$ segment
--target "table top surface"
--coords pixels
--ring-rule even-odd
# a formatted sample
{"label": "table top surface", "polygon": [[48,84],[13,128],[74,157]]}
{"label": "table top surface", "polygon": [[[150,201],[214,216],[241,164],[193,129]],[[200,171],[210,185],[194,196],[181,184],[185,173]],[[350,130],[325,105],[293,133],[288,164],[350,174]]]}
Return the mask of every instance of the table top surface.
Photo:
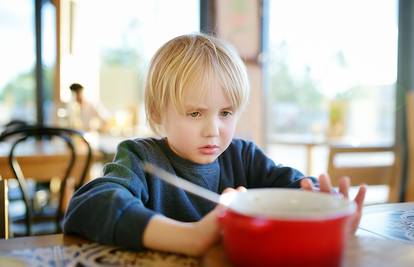
{"label": "table top surface", "polygon": [[371,233],[376,236],[388,239],[393,239],[414,244],[414,202],[407,202],[405,203],[394,203],[374,205],[364,207],[363,214],[360,224],[360,229]]}
{"label": "table top surface", "polygon": [[[223,267],[230,266],[226,258],[223,248],[220,243],[212,248],[202,258],[195,258],[177,254],[153,251],[135,252],[116,247],[106,246],[91,242],[75,236],[58,234],[54,235],[39,236],[0,240],[0,265],[14,261],[11,266],[42,266],[53,261],[55,266],[107,266],[110,262],[111,266],[217,266]],[[361,226],[356,235],[349,238],[346,247],[342,267],[369,267],[373,266],[380,267],[391,266],[400,267],[413,266],[414,260],[414,239],[404,232],[414,230],[412,221],[408,221],[411,228],[404,228],[408,220],[414,220],[414,202],[368,206],[364,208]],[[395,228],[389,233],[386,229]]]}
{"label": "table top surface", "polygon": [[[67,154],[67,149],[65,144],[60,140],[55,140],[50,141],[44,140],[29,140],[20,144],[19,145],[16,150],[16,155],[22,158],[26,157],[39,156],[50,156],[63,155]],[[115,154],[118,144],[122,141],[127,139],[127,137],[106,135],[95,135],[90,133],[86,133],[85,137],[91,146],[94,151],[101,151],[106,153]],[[8,157],[9,151],[11,147],[11,143],[7,142],[0,142],[0,158],[4,158]],[[86,147],[83,145],[79,145],[80,152],[86,151]]]}
{"label": "table top surface", "polygon": [[[212,248],[201,258],[188,257],[178,254],[153,251],[136,252],[86,241],[77,237],[58,234],[58,235],[18,238],[0,241],[0,266],[7,264],[13,264],[8,266],[45,266],[53,262],[53,266],[108,266],[109,262],[113,266],[192,266],[219,266],[224,267],[231,266],[227,260],[223,249],[220,244]],[[414,258],[414,245],[394,240],[389,240],[362,235],[350,237],[347,243],[342,267],[369,267],[374,266],[379,267],[388,266],[403,267],[413,266]]]}
{"label": "table top surface", "polygon": [[[69,151],[65,144],[61,140],[55,141],[40,141],[30,140],[21,144],[16,150],[16,155],[19,163],[25,176],[41,181],[49,181],[51,176],[62,177],[64,172],[67,167],[70,156]],[[98,161],[112,159],[116,152],[117,146],[121,141],[127,139],[123,137],[102,135],[88,135],[87,138],[92,148],[92,161]],[[10,166],[8,158],[11,144],[3,141],[0,145],[0,176],[6,179],[14,176]],[[87,148],[83,143],[76,148],[77,159],[81,159],[75,161],[74,172],[74,176],[78,177],[83,168],[87,153]]]}

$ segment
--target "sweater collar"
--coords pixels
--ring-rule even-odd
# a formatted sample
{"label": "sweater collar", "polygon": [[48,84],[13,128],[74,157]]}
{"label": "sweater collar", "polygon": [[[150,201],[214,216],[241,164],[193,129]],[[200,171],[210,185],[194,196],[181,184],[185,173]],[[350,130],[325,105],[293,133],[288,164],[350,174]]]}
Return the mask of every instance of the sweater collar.
{"label": "sweater collar", "polygon": [[166,155],[169,159],[169,160],[175,164],[178,169],[185,169],[186,171],[200,173],[208,174],[209,173],[216,173],[218,169],[219,164],[218,163],[218,159],[210,163],[205,164],[201,164],[193,162],[187,159],[183,158],[178,155],[172,150],[168,144],[167,138],[163,137],[160,141],[161,145],[161,148]]}

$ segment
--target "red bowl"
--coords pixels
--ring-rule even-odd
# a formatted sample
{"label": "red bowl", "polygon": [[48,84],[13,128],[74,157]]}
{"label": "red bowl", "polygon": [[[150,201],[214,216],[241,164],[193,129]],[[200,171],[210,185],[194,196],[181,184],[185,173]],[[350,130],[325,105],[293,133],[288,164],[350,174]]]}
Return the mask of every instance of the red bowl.
{"label": "red bowl", "polygon": [[[252,266],[317,267],[335,267],[341,264],[350,219],[355,211],[355,204],[347,199],[329,194],[310,192],[294,189],[273,189],[250,189],[246,192],[233,194],[230,203],[219,216],[219,222],[221,226],[225,251],[230,262],[235,266]],[[223,199],[230,196],[225,194]]]}

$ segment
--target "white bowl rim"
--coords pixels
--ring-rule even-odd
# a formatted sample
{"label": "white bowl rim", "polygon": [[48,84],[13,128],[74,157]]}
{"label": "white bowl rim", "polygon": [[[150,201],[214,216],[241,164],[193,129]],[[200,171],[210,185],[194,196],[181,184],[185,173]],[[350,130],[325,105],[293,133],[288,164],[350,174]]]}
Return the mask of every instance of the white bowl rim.
{"label": "white bowl rim", "polygon": [[[252,188],[254,189],[249,189],[245,192],[232,191],[221,195],[220,200],[221,203],[234,213],[239,214],[257,219],[271,219],[291,221],[297,221],[322,220],[333,219],[352,215],[356,210],[356,206],[355,202],[348,199],[339,194],[331,194],[292,188]],[[308,213],[299,215],[288,214],[273,214],[275,215],[253,213],[244,211],[237,208],[232,205],[236,199],[244,194],[251,194],[276,193],[283,194],[287,194],[290,196],[299,194],[302,195],[316,197],[309,194],[318,194],[317,198],[327,199],[325,200],[333,199],[341,205],[338,209],[321,212],[318,214],[312,214]]]}

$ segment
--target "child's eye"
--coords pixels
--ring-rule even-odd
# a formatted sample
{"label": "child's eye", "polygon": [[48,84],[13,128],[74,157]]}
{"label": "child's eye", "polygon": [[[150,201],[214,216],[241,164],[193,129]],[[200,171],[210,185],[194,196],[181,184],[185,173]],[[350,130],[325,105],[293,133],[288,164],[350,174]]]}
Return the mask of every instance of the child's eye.
{"label": "child's eye", "polygon": [[232,115],[232,112],[228,111],[222,111],[221,114],[222,117],[228,117]]}
{"label": "child's eye", "polygon": [[201,113],[197,111],[198,112],[194,112],[188,113],[188,116],[195,118],[202,116],[201,115]]}

